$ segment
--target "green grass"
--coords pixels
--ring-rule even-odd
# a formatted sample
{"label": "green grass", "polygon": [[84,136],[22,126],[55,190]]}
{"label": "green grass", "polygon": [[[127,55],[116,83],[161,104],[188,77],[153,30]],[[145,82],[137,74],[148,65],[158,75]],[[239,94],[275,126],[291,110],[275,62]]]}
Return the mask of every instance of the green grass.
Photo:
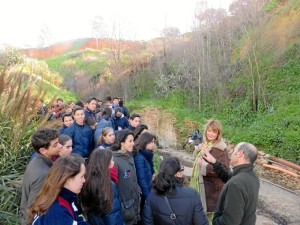
{"label": "green grass", "polygon": [[54,71],[59,71],[59,69],[62,63],[71,57],[67,54],[62,54],[64,55],[60,55],[56,57],[50,58],[44,61],[48,62],[47,63],[50,69]]}
{"label": "green grass", "polygon": [[47,93],[47,94],[44,100],[46,101],[44,102],[49,102],[53,97],[53,96],[57,95],[58,97],[63,99],[65,102],[70,101],[74,101],[80,98],[78,96],[76,93],[69,91],[66,90],[50,84],[46,82],[44,82],[43,87],[44,89],[48,90]]}
{"label": "green grass", "polygon": [[280,0],[271,0],[270,2],[265,5],[264,9],[265,11],[269,11],[275,9],[278,5],[280,2]]}
{"label": "green grass", "polygon": [[101,72],[107,65],[107,58],[103,51],[92,50],[90,49],[80,51],[67,53],[59,56],[48,59],[46,61],[50,69],[50,70],[58,72],[63,76],[72,76],[78,71],[84,71],[88,75],[92,76],[96,76],[101,73]]}

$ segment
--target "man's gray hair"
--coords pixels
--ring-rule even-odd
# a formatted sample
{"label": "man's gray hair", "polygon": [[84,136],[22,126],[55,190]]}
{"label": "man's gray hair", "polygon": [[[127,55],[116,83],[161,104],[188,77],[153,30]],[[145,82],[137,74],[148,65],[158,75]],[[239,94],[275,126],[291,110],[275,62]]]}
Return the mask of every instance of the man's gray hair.
{"label": "man's gray hair", "polygon": [[255,164],[254,163],[256,160],[258,156],[258,153],[256,148],[253,144],[244,142],[239,146],[239,152],[241,149],[244,153],[246,159],[248,159],[251,164]]}

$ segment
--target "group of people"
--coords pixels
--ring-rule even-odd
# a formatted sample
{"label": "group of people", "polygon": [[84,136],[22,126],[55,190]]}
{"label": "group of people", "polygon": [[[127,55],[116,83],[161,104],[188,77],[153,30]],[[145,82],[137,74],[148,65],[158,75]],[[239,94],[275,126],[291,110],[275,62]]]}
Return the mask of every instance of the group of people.
{"label": "group of people", "polygon": [[[71,113],[67,112],[60,115],[64,125],[58,130],[53,128],[40,128],[32,136],[31,143],[36,153],[31,158],[23,176],[21,207],[21,225],[63,224],[122,225],[143,224],[147,225],[170,224],[183,225],[234,224],[249,225],[255,224],[255,213],[258,195],[259,181],[252,168],[257,156],[257,149],[250,143],[239,143],[230,157],[225,143],[222,138],[222,130],[221,123],[217,120],[209,120],[204,131],[204,142],[195,148],[195,161],[189,188],[184,183],[183,174],[184,168],[177,157],[165,157],[160,163],[159,169],[155,174],[154,163],[154,150],[156,146],[157,137],[149,131],[147,126],[141,123],[139,114],[129,115],[128,110],[124,113],[115,100],[111,104],[107,103],[101,110],[101,114],[98,118],[94,108],[98,104],[97,99],[93,98],[88,100],[83,107],[75,105]],[[120,123],[114,121],[115,117],[122,118],[128,118],[129,125],[125,127]],[[89,117],[97,122],[92,125],[87,125]]]}

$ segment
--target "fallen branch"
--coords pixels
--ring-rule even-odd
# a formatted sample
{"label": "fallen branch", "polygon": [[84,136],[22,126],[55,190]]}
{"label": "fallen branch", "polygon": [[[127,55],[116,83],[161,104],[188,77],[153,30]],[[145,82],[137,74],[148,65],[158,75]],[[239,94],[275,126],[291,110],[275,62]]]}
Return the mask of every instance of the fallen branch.
{"label": "fallen branch", "polygon": [[263,164],[264,167],[273,169],[283,172],[296,178],[299,178],[299,175],[295,173],[285,169],[278,166],[274,165]]}
{"label": "fallen branch", "polygon": [[270,157],[271,160],[275,161],[290,167],[299,171],[300,171],[300,166],[296,164],[281,158],[274,157]]}

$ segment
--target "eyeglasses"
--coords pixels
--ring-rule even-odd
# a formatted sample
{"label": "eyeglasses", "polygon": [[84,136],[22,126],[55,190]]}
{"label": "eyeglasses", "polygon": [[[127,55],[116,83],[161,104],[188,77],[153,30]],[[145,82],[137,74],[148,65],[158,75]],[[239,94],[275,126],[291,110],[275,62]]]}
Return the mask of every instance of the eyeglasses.
{"label": "eyeglasses", "polygon": [[184,171],[184,167],[183,165],[179,171],[180,172]]}

